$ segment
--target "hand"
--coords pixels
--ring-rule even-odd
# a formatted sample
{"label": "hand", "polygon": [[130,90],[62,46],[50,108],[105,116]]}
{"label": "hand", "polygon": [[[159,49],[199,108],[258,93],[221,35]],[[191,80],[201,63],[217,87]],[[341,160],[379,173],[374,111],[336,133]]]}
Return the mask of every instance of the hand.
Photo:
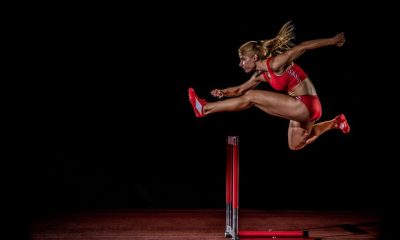
{"label": "hand", "polygon": [[215,89],[211,91],[211,95],[215,97],[218,97],[220,99],[225,96],[224,95],[224,94],[222,90],[220,89]]}
{"label": "hand", "polygon": [[335,44],[338,47],[342,47],[344,45],[345,41],[345,37],[343,32],[340,33],[333,37]]}

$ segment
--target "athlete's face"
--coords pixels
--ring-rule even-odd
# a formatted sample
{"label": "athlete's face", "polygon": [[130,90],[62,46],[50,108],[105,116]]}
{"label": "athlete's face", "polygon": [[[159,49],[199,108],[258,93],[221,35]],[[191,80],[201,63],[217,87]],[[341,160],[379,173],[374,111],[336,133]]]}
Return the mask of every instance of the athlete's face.
{"label": "athlete's face", "polygon": [[254,71],[256,68],[256,57],[255,55],[251,56],[239,54],[240,61],[239,66],[247,73]]}

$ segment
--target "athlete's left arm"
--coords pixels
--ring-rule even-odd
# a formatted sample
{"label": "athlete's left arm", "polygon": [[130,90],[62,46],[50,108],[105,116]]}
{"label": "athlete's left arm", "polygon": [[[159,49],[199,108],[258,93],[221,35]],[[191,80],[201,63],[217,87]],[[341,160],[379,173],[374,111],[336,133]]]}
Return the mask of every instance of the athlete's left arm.
{"label": "athlete's left arm", "polygon": [[298,58],[304,53],[309,50],[315,49],[327,46],[334,45],[339,46],[337,47],[342,47],[345,42],[344,32],[342,32],[333,37],[313,40],[305,41],[301,43],[289,50],[283,53],[278,55],[271,59],[270,66],[275,72],[282,72],[284,67]]}

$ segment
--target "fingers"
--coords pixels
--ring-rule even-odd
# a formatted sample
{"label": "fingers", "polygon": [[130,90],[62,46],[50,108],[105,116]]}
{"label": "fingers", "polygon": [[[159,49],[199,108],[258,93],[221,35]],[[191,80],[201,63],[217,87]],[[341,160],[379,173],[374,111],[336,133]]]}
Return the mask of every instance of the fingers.
{"label": "fingers", "polygon": [[344,32],[342,32],[336,35],[337,42],[336,44],[338,47],[342,47],[344,45],[345,41],[345,39]]}
{"label": "fingers", "polygon": [[211,91],[211,95],[215,97],[222,98],[224,95],[222,90],[218,89],[215,89]]}

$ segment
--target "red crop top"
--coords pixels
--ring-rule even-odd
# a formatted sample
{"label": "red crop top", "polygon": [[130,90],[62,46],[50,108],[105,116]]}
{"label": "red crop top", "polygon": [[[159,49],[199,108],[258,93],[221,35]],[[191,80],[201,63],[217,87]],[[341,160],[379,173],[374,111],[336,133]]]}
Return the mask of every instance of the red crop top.
{"label": "red crop top", "polygon": [[278,91],[284,91],[288,92],[294,88],[296,86],[302,81],[307,78],[306,74],[297,64],[293,63],[280,75],[275,74],[273,70],[272,70],[270,66],[270,62],[273,57],[269,57],[271,58],[267,58],[266,62],[268,71],[270,73],[271,79],[268,76],[266,71],[262,73],[266,81],[269,82],[272,87],[273,88]]}

